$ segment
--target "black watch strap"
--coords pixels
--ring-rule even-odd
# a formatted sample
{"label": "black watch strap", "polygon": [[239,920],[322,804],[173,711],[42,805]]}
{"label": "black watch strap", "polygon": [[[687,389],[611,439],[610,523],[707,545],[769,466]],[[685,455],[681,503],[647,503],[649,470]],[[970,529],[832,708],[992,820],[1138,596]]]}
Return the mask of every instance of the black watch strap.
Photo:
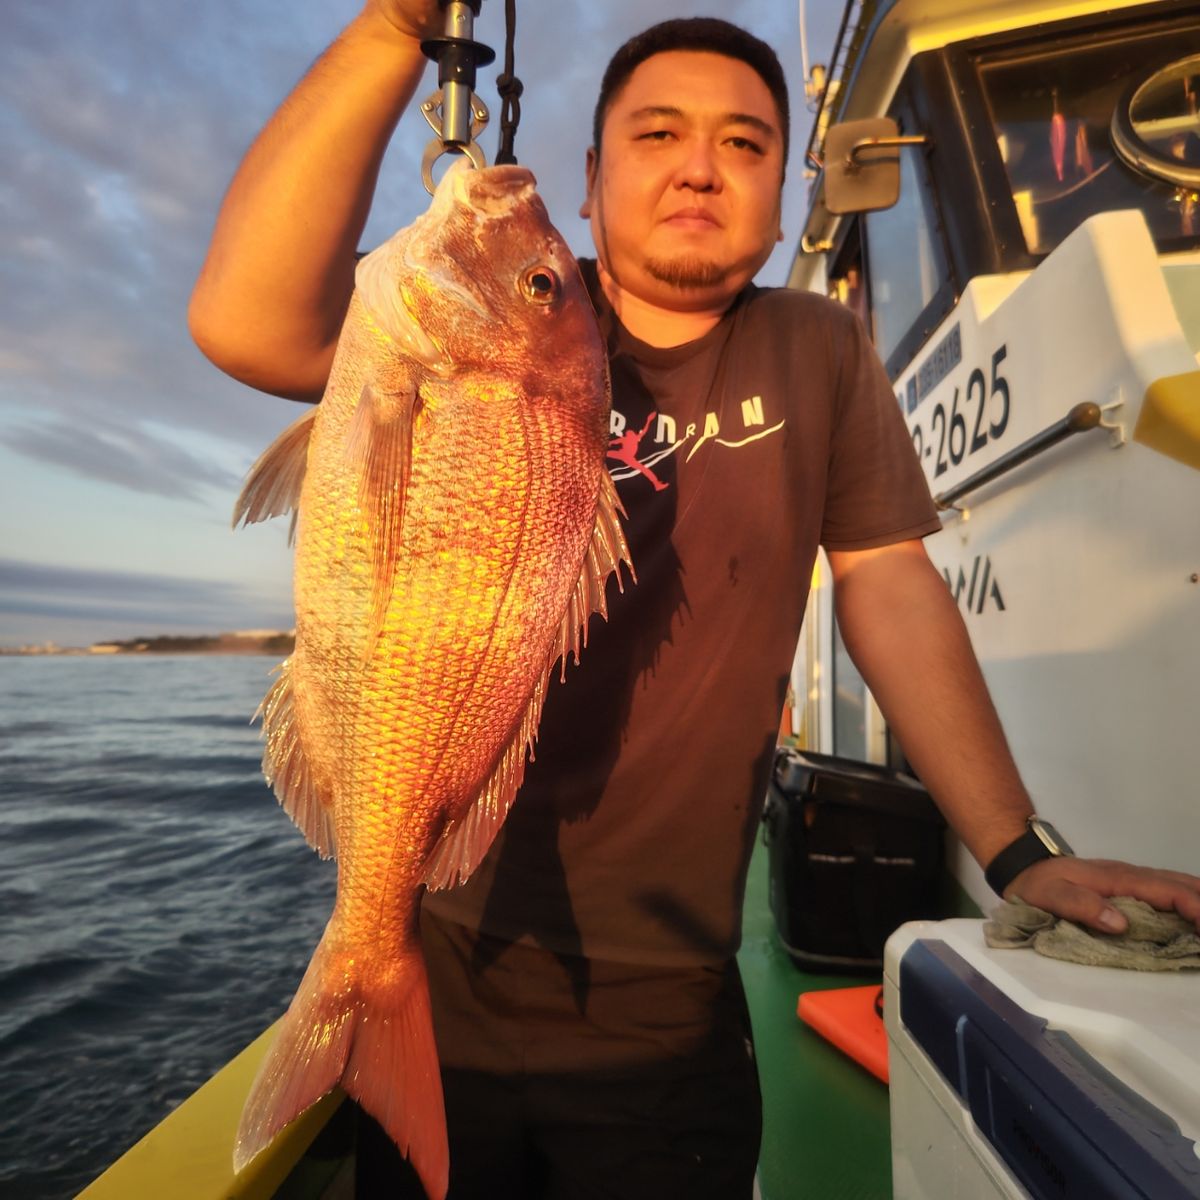
{"label": "black watch strap", "polygon": [[[985,879],[994,892],[1001,897],[1013,879],[1028,867],[1043,859],[1072,854],[1071,849],[1052,826],[1035,817],[1029,819],[1029,828],[1013,842],[997,854],[985,869]],[[1032,827],[1037,824],[1041,832]]]}

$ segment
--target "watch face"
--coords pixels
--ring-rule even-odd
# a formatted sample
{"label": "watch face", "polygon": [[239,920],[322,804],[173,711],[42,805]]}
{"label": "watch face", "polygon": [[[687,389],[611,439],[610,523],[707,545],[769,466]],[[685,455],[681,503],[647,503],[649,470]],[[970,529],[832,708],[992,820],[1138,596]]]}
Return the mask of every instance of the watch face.
{"label": "watch face", "polygon": [[1052,825],[1048,822],[1036,817],[1029,817],[1028,822],[1028,827],[1037,837],[1053,856],[1068,856],[1073,854],[1071,847]]}

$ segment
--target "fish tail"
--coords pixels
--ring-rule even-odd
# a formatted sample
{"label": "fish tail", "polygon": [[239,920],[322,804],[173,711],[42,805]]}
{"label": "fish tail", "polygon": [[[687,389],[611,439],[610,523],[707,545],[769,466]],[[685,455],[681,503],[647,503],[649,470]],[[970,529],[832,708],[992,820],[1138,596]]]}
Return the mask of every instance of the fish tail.
{"label": "fish tail", "polygon": [[430,1200],[444,1200],[448,1185],[448,1151],[441,1083],[426,971],[419,953],[379,965],[335,947],[327,930],[251,1088],[236,1136],[233,1165],[237,1172],[269,1144],[278,1132],[338,1084],[380,1123],[417,1171]]}

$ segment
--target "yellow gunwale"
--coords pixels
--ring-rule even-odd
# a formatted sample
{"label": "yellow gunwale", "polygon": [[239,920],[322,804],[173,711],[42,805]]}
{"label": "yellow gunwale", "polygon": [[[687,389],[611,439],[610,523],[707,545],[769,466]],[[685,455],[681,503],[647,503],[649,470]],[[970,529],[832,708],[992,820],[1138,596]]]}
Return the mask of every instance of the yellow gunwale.
{"label": "yellow gunwale", "polygon": [[177,1200],[270,1200],[344,1098],[339,1089],[329,1093],[289,1125],[267,1149],[236,1175],[231,1164],[234,1140],[244,1101],[261,1061],[274,1036],[276,1025],[271,1026],[122,1156],[79,1195],[78,1200],[136,1200],[143,1197],[166,1197]]}

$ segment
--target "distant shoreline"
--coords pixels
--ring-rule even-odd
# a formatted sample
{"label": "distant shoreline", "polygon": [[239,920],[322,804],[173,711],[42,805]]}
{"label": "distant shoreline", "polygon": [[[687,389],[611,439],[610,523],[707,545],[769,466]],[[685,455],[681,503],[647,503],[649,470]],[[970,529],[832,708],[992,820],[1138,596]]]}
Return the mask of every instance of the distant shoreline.
{"label": "distant shoreline", "polygon": [[164,635],[98,642],[85,647],[61,647],[52,642],[18,647],[0,647],[0,656],[90,656],[177,654],[273,655],[288,655],[294,648],[294,633],[270,630],[221,633],[214,635]]}

